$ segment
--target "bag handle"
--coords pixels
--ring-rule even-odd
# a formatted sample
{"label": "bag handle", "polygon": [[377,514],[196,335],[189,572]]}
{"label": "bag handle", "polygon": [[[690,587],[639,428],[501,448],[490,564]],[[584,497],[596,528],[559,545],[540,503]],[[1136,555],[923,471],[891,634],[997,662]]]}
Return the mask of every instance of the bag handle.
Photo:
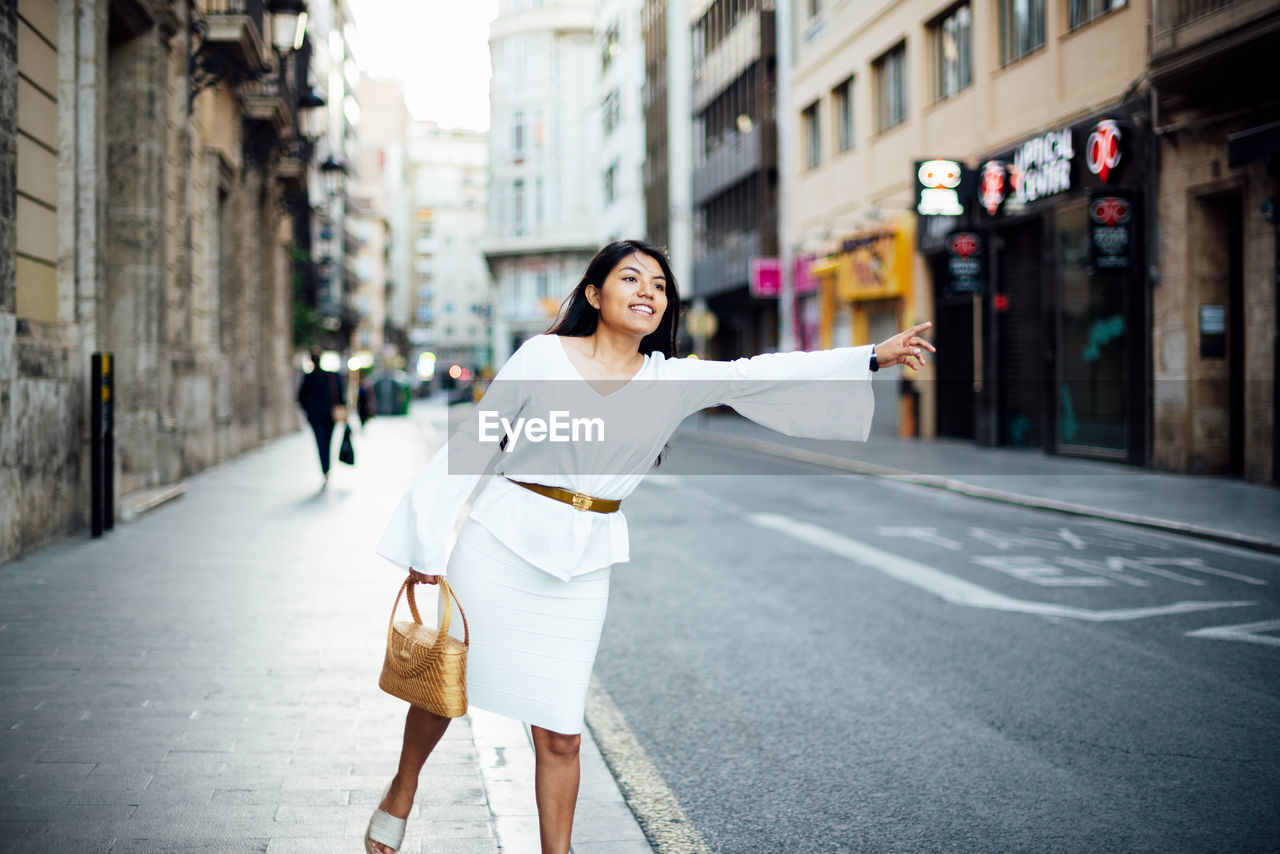
{"label": "bag handle", "polygon": [[411,574],[405,580],[398,591],[389,622],[386,660],[389,666],[399,675],[406,678],[413,678],[426,672],[434,664],[434,659],[443,652],[451,622],[450,596],[456,605],[464,624],[464,644],[469,645],[469,627],[461,604],[452,588],[444,577],[437,577],[444,602],[444,612],[435,642],[424,661],[418,666],[410,666],[392,654],[393,644],[395,615],[401,596],[407,592],[407,599],[415,624],[422,624],[413,589],[418,582]]}

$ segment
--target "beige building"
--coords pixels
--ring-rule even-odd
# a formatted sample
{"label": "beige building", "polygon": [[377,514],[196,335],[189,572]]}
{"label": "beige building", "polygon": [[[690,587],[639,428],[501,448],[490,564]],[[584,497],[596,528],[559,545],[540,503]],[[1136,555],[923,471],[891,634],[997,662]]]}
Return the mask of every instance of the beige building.
{"label": "beige building", "polygon": [[[356,334],[358,347],[364,328],[381,337],[381,348],[372,348],[378,367],[404,368],[408,357],[408,335],[413,272],[413,205],[412,170],[408,155],[408,135],[411,122],[402,83],[398,81],[366,78],[361,80],[357,90],[361,107],[360,142],[355,193],[362,203],[362,212],[371,214],[378,222],[360,226],[362,244],[361,259],[357,261],[357,275],[364,290],[370,290],[369,281],[377,281],[382,294],[368,293],[370,305],[381,303],[376,323],[370,321]],[[379,241],[379,247],[370,246],[369,239]],[[381,267],[369,278],[370,267]],[[375,333],[372,328],[379,323],[382,329]]]}
{"label": "beige building", "polygon": [[296,33],[276,31],[261,2],[212,0],[197,4],[144,0],[123,4],[94,0],[24,0],[0,7],[0,320],[0,561],[87,524],[90,508],[90,362],[94,352],[112,353],[115,457],[109,501],[117,515],[176,488],[182,478],[297,426],[291,353],[291,208],[303,181],[305,148],[298,144],[297,97],[307,74],[289,49],[277,54],[271,40],[292,43]]}
{"label": "beige building", "polygon": [[[902,435],[945,436],[1144,464],[1150,462],[1148,379],[1150,289],[1143,228],[1152,172],[1149,98],[1146,91],[1148,3],[1119,0],[973,0],[959,3],[924,0],[874,4],[815,0],[794,5],[788,160],[789,245],[798,257],[821,256],[798,276],[798,323],[817,323],[822,346],[868,343],[918,320],[933,319],[940,358],[898,387],[900,406],[887,408]],[[1125,207],[1127,254],[1098,263],[1090,254],[1090,206],[1103,197]],[[956,279],[949,247],[985,262],[978,279]],[[1121,145],[1111,167],[1093,171],[1099,138]],[[975,235],[973,241],[949,242],[954,232]]]}

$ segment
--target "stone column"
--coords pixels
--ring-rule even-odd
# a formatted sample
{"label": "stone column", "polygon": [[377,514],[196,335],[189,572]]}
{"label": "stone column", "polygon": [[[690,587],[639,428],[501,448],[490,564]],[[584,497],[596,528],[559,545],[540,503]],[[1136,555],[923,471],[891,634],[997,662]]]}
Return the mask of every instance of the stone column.
{"label": "stone column", "polygon": [[[20,481],[17,463],[17,437],[12,430],[13,394],[16,369],[15,349],[16,309],[16,123],[8,119],[0,125],[0,494],[11,496],[19,494]],[[0,116],[13,117],[17,115],[17,16],[16,3],[0,4]],[[15,554],[18,548],[18,501],[0,500],[0,563]]]}
{"label": "stone column", "polygon": [[165,185],[167,125],[166,100],[167,45],[158,28],[153,25],[134,37],[111,44],[107,65],[107,89],[111,109],[106,115],[105,134],[107,144],[106,249],[107,274],[105,281],[107,335],[116,353],[116,436],[121,465],[121,494],[160,484],[162,467],[159,457],[159,417],[166,395],[165,320]]}
{"label": "stone column", "polygon": [[0,4],[0,114],[8,118],[0,125],[0,317],[4,318],[0,323],[0,383],[8,379],[16,304],[16,156],[17,134],[13,117],[17,117],[17,9],[15,3]]}

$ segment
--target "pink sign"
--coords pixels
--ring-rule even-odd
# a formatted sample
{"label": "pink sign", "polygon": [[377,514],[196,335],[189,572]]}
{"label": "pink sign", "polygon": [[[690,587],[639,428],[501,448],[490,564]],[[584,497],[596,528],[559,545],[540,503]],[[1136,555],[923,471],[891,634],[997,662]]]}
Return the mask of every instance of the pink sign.
{"label": "pink sign", "polygon": [[775,257],[757,257],[750,260],[750,295],[754,297],[777,297],[781,290],[781,261]]}
{"label": "pink sign", "polygon": [[818,257],[814,252],[796,256],[793,261],[793,293],[797,296],[817,292],[819,284],[817,278],[812,274],[811,267]]}

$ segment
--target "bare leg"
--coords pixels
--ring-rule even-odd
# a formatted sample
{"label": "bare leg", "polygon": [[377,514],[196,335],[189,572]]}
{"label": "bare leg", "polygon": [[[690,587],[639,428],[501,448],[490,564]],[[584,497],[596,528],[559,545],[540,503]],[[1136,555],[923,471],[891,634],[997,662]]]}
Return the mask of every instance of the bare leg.
{"label": "bare leg", "polygon": [[579,750],[582,736],[561,734],[535,726],[531,726],[536,758],[535,779],[536,802],[539,814],[542,854],[568,854],[580,778]]}
{"label": "bare leg", "polygon": [[[396,818],[407,818],[412,808],[421,770],[428,757],[448,727],[451,719],[438,716],[415,706],[410,706],[406,718],[402,751],[397,772],[379,808]],[[392,850],[378,844],[374,848],[383,854],[391,854]]]}

